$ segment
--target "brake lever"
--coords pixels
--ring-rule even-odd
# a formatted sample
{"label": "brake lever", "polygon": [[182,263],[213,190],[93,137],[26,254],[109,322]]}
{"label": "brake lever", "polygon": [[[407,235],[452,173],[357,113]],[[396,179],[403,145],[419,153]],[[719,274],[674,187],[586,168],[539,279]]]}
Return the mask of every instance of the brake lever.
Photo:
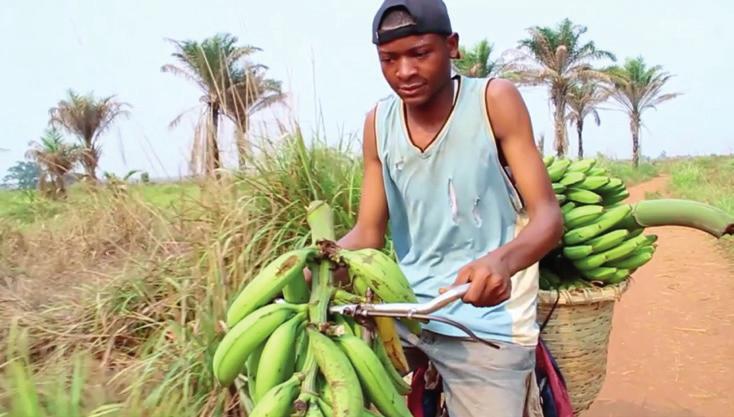
{"label": "brake lever", "polygon": [[354,316],[361,315],[381,315],[378,313],[389,313],[391,317],[403,317],[411,319],[417,314],[425,315],[430,314],[461,298],[468,290],[471,284],[467,283],[449,289],[444,293],[425,303],[395,303],[373,304],[367,303],[339,305],[330,307],[329,311],[330,313]]}
{"label": "brake lever", "polygon": [[472,339],[496,349],[501,348],[496,344],[479,337],[468,328],[462,324],[450,319],[430,315],[435,312],[457,300],[464,296],[471,285],[467,283],[452,288],[435,298],[425,303],[397,303],[375,304],[366,303],[360,304],[349,304],[333,306],[329,307],[329,312],[333,314],[338,314],[347,315],[358,318],[363,317],[376,316],[439,321],[451,325],[460,329]]}

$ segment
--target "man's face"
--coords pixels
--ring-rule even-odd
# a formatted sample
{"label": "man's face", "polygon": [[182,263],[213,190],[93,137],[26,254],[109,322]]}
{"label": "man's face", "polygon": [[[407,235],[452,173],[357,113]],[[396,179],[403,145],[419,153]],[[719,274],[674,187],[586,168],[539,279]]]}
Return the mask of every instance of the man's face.
{"label": "man's face", "polygon": [[403,37],[378,46],[378,51],[382,72],[388,83],[406,104],[416,106],[423,105],[433,97],[450,80],[451,68],[450,59],[458,57],[458,35],[454,34],[448,37],[435,34],[423,34]]}

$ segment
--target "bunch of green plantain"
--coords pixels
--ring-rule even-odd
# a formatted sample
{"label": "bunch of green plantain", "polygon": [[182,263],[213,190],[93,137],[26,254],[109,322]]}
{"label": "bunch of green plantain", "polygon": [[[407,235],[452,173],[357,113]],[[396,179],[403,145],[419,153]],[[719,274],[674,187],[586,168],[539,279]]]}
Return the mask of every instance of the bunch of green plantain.
{"label": "bunch of green plantain", "polygon": [[540,288],[544,290],[595,287],[617,284],[627,279],[639,268],[651,260],[656,250],[658,236],[654,234],[643,234],[646,228],[660,226],[681,226],[701,230],[717,238],[734,233],[734,217],[714,206],[693,200],[661,198],[628,203],[624,201],[630,194],[622,180],[613,176],[593,159],[572,160],[546,156],[544,162],[563,215],[565,233],[556,248],[540,260]]}
{"label": "bunch of green plantain", "polygon": [[[346,417],[382,415],[388,417],[411,417],[404,398],[411,388],[402,377],[410,371],[392,318],[357,319],[327,312],[330,305],[366,302],[416,302],[415,295],[397,264],[391,257],[376,249],[345,250],[328,240],[319,240],[314,245],[288,251],[277,257],[258,272],[236,296],[227,309],[226,323],[228,330],[217,347],[213,359],[213,374],[222,385],[229,386],[238,380],[242,393],[248,397],[252,406],[247,415],[253,417],[283,417],[293,415]],[[336,283],[332,273],[336,267],[346,268],[349,281]],[[404,324],[414,333],[420,332],[420,322],[404,319]],[[313,276],[308,284],[304,276],[305,267]]]}
{"label": "bunch of green plantain", "polygon": [[541,260],[540,288],[546,290],[556,288],[569,289],[594,285],[601,286],[619,283],[626,279],[637,269],[651,260],[656,248],[657,234],[643,235],[644,229],[632,217],[634,206],[623,202],[629,196],[629,192],[621,179],[611,176],[605,168],[597,166],[595,159],[572,160],[546,156],[544,162],[562,211],[564,222],[564,235],[558,247]]}

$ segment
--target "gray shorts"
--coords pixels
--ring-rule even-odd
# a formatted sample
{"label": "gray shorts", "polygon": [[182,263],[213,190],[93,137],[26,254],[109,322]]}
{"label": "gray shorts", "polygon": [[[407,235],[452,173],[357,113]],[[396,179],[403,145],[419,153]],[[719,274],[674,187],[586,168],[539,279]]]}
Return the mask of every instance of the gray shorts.
{"label": "gray shorts", "polygon": [[398,330],[404,345],[408,360],[413,370],[420,351],[426,355],[441,376],[447,409],[451,417],[542,417],[537,386],[535,379],[535,348],[498,342],[499,350],[469,339],[449,337],[424,330],[419,337],[398,326]]}

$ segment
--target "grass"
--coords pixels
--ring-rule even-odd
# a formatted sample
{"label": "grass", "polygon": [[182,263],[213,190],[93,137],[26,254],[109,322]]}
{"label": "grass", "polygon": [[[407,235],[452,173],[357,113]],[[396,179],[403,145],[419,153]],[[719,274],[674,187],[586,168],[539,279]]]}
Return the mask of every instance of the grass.
{"label": "grass", "polygon": [[[89,190],[80,185],[76,184],[69,188],[67,203],[41,198],[35,190],[0,190],[0,219],[16,222],[22,224],[30,224],[40,220],[48,219],[64,212],[67,208],[76,206],[89,198]],[[159,208],[170,209],[184,201],[199,196],[199,185],[193,182],[176,182],[178,183],[150,184],[125,184],[127,191],[143,201]]]}
{"label": "grass", "polygon": [[673,163],[666,170],[671,176],[670,191],[681,198],[690,198],[707,202],[721,208],[730,213],[734,214],[734,156],[720,156],[718,157],[700,157]]}
{"label": "grass", "polygon": [[107,415],[112,416],[244,416],[235,391],[217,385],[209,367],[215,347],[224,333],[223,316],[230,301],[261,266],[276,255],[309,239],[305,208],[312,200],[323,199],[333,207],[338,234],[347,231],[356,217],[361,166],[345,142],[333,149],[318,141],[307,148],[297,133],[280,144],[266,144],[246,175],[228,176],[221,181],[181,185],[128,186],[124,189],[102,187],[80,199],[74,190],[66,202],[52,202],[60,215],[7,219],[0,233],[0,266],[2,275],[16,277],[10,291],[0,294],[14,301],[0,307],[0,416],[32,415],[47,416]]}
{"label": "grass", "polygon": [[39,198],[35,190],[0,190],[0,219],[26,224],[34,222],[41,219],[49,218],[63,211],[64,206],[56,202],[45,199]]}
{"label": "grass", "polygon": [[653,161],[641,161],[639,167],[635,168],[631,161],[623,160],[615,160],[609,159],[601,155],[597,155],[597,163],[608,170],[611,176],[622,179],[627,186],[631,186],[651,179],[659,175],[661,167],[659,162]]}
{"label": "grass", "polygon": [[[702,201],[720,208],[734,216],[734,156],[711,156],[707,157],[699,157],[682,160],[672,161],[666,164],[665,172],[669,174],[671,179],[668,192],[675,197]],[[722,246],[730,255],[734,256],[734,239],[729,237],[722,240]]]}
{"label": "grass", "polygon": [[137,184],[129,186],[130,192],[134,193],[147,203],[160,208],[171,208],[185,201],[198,198],[200,194],[200,186],[193,182],[176,182],[178,183],[150,184]]}

